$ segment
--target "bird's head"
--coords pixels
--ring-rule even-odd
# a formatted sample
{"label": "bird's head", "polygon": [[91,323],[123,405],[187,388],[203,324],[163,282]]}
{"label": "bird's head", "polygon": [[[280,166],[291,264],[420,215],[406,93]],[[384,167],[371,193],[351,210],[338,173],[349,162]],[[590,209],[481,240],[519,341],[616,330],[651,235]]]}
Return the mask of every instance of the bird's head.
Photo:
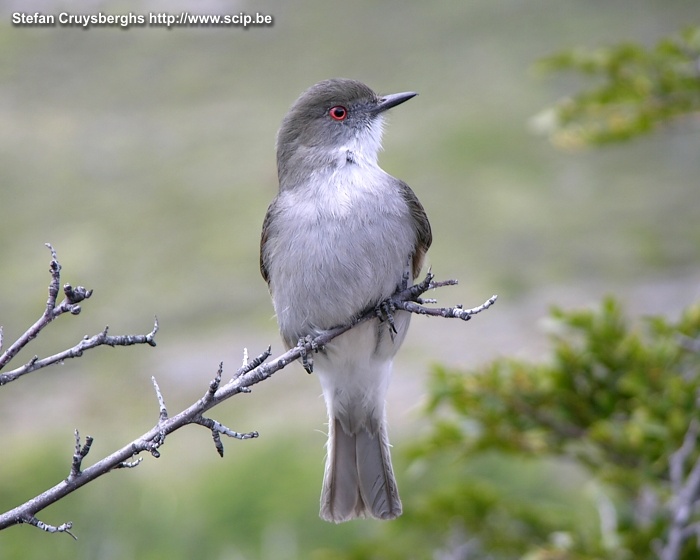
{"label": "bird's head", "polygon": [[283,121],[277,137],[277,155],[278,169],[281,185],[286,179],[294,182],[298,174],[307,174],[325,166],[339,165],[348,162],[369,163],[376,165],[377,153],[381,149],[382,117],[385,111],[417,95],[414,91],[380,96],[363,83],[355,80],[335,78],[323,81],[306,90],[292,106]]}

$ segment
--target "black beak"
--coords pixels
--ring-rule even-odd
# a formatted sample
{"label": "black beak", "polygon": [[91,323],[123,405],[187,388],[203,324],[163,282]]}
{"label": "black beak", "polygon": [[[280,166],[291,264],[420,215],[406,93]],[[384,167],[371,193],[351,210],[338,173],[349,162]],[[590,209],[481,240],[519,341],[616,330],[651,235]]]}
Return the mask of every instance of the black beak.
{"label": "black beak", "polygon": [[386,95],[380,98],[379,102],[373,110],[373,113],[378,114],[398,105],[418,95],[416,92],[405,92]]}

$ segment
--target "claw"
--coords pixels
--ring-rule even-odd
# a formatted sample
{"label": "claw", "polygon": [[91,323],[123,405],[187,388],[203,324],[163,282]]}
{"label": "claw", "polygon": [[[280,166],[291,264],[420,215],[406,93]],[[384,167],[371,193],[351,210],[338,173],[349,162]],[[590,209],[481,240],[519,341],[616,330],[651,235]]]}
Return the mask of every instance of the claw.
{"label": "claw", "polygon": [[387,321],[389,325],[389,331],[393,342],[395,336],[398,332],[394,320],[393,314],[397,307],[389,300],[386,300],[378,304],[374,312],[381,322]]}
{"label": "claw", "polygon": [[312,354],[308,352],[309,348],[313,352],[318,352],[318,346],[311,335],[307,335],[307,336],[300,338],[297,344],[300,350],[302,365],[309,375],[313,372],[313,359]]}
{"label": "claw", "polygon": [[412,256],[408,262],[403,274],[402,278],[401,287],[401,291],[406,290],[409,286],[412,280],[411,276],[411,272],[412,268],[411,269]]}

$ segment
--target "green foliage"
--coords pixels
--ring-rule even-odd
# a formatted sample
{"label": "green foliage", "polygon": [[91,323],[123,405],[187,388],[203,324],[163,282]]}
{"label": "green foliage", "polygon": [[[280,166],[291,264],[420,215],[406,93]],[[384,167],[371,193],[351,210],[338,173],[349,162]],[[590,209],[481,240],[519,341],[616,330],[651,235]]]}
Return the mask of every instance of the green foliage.
{"label": "green foliage", "polygon": [[572,70],[596,79],[598,83],[571,97],[562,100],[552,109],[541,114],[535,122],[550,133],[553,142],[560,147],[571,148],[626,140],[652,131],[659,125],[700,110],[700,27],[690,27],[673,37],[663,39],[655,47],[647,49],[636,43],[626,43],[594,50],[576,49],[556,54],[541,61],[538,67],[548,73]]}
{"label": "green foliage", "polygon": [[[616,506],[616,521],[609,536],[616,545],[604,558],[653,558],[652,538],[663,539],[669,522],[664,505],[670,497],[669,458],[681,445],[692,418],[698,418],[697,399],[699,387],[700,355],[683,349],[679,337],[700,337],[700,306],[690,307],[676,325],[658,317],[648,319],[642,328],[630,328],[615,300],[606,299],[599,310],[568,311],[553,310],[553,354],[550,363],[534,365],[507,359],[498,360],[479,371],[467,373],[437,369],[433,375],[429,410],[435,424],[434,434],[416,455],[426,457],[453,449],[467,457],[485,450],[497,450],[517,456],[538,457],[551,456],[571,460],[587,470]],[[585,542],[574,530],[571,547],[585,558],[599,557],[601,543]],[[655,504],[651,510],[640,513],[642,495]],[[683,558],[697,557],[696,547]],[[549,558],[539,553],[532,558]],[[542,523],[542,513],[534,512]]]}
{"label": "green foliage", "polygon": [[[605,299],[599,309],[568,311],[553,309],[551,320],[552,356],[546,363],[534,364],[502,358],[480,369],[467,372],[436,368],[431,379],[429,405],[430,435],[414,447],[412,476],[403,517],[387,526],[382,537],[343,556],[322,556],[317,558],[426,558],[445,553],[444,557],[541,560],[634,560],[658,558],[654,547],[667,541],[674,492],[669,473],[670,458],[681,447],[692,419],[698,419],[697,398],[700,387],[700,354],[684,348],[683,342],[700,337],[700,306],[690,307],[676,324],[659,317],[648,318],[639,326],[630,326],[616,300]],[[688,539],[678,560],[698,557],[697,541]],[[686,463],[698,460],[697,448]]]}

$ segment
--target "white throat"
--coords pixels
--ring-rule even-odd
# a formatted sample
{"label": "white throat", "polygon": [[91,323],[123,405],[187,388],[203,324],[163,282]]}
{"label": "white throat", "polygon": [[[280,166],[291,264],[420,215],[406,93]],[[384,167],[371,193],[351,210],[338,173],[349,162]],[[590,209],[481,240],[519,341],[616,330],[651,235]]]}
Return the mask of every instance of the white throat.
{"label": "white throat", "polygon": [[349,143],[343,145],[338,148],[337,158],[340,166],[356,164],[361,167],[378,167],[378,153],[382,148],[383,120],[381,116],[378,116],[365,128],[358,131]]}

